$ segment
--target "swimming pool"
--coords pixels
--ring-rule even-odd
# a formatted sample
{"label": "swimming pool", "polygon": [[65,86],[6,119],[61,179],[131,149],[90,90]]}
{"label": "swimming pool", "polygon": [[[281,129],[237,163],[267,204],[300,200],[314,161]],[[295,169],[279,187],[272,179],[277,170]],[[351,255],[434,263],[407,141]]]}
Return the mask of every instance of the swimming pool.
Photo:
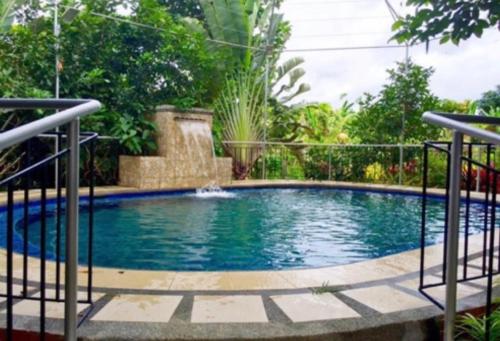
{"label": "swimming pool", "polygon": [[[318,267],[345,264],[380,257],[418,248],[420,244],[421,197],[410,195],[325,188],[266,188],[232,190],[217,196],[199,196],[192,192],[184,192],[96,198],[94,216],[94,266],[135,269],[190,271],[229,270],[262,270]],[[444,200],[434,198],[428,201],[428,232],[426,244],[441,243],[445,208]],[[29,227],[30,254],[37,255],[40,235],[38,216],[33,206]],[[55,216],[49,214],[47,240],[48,259],[55,257]],[[479,217],[470,224],[471,234],[481,230],[482,204],[471,204],[471,217]],[[88,213],[84,210],[81,216],[80,240],[83,246],[87,239]],[[17,216],[15,248],[20,249],[23,226],[20,211]],[[81,263],[86,261],[86,248],[82,247],[80,253]],[[55,211],[52,203],[48,213]]]}

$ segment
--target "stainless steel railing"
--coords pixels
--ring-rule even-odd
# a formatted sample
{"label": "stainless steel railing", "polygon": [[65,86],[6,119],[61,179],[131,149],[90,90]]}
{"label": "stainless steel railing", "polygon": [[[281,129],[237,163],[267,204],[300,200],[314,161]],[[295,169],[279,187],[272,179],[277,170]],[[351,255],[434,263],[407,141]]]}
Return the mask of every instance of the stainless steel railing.
{"label": "stainless steel railing", "polygon": [[58,109],[62,111],[35,121],[10,130],[0,134],[0,151],[18,144],[38,135],[49,131],[63,125],[68,124],[67,136],[68,140],[69,157],[66,188],[66,235],[65,282],[65,317],[64,326],[65,340],[76,340],[77,336],[76,332],[78,319],[77,310],[77,284],[78,250],[79,188],[80,127],[79,118],[97,111],[102,105],[96,100],[85,100],[63,99],[54,100],[50,99],[0,99],[0,110],[5,109],[9,110],[22,109]]}
{"label": "stainless steel railing", "polygon": [[447,252],[446,269],[445,321],[445,341],[451,341],[455,339],[455,329],[457,290],[458,255],[459,245],[460,211],[461,179],[461,167],[463,147],[463,141],[465,135],[496,145],[500,145],[500,134],[477,127],[472,126],[471,124],[477,124],[500,125],[500,118],[441,113],[433,112],[428,112],[423,115],[424,121],[452,130],[453,137],[450,150],[449,191],[448,222],[448,235],[446,248]]}

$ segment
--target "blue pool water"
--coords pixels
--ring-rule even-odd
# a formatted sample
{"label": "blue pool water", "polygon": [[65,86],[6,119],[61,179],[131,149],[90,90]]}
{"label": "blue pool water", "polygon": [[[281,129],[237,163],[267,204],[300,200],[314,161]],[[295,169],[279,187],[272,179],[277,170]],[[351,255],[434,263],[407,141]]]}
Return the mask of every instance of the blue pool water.
{"label": "blue pool water", "polygon": [[[417,196],[332,189],[304,188],[300,189],[255,189],[235,190],[222,197],[198,197],[193,193],[183,193],[136,197],[105,198],[95,199],[94,262],[95,266],[137,269],[166,270],[260,270],[317,267],[350,263],[389,255],[419,247],[420,233],[421,198]],[[441,242],[444,216],[444,201],[431,198],[428,204],[429,230],[427,244]],[[37,255],[40,235],[40,223],[34,206],[29,226],[30,253]],[[55,220],[53,213],[48,220],[48,256],[53,259],[55,251]],[[88,214],[84,212],[81,216],[81,262],[86,263],[86,249]],[[477,216],[479,221],[471,223],[472,234],[481,228],[482,206],[473,203],[471,216]],[[16,212],[16,248],[20,248],[23,225],[20,212]],[[48,211],[53,212],[53,204]]]}

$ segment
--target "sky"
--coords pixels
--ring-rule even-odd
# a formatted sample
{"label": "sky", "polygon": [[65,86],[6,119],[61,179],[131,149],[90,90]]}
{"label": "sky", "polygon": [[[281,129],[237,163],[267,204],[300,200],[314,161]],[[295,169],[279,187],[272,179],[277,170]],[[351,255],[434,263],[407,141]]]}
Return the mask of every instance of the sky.
{"label": "sky", "polygon": [[[286,0],[280,10],[292,26],[292,35],[285,48],[292,49],[385,45],[392,35],[391,28],[393,20],[383,0]],[[500,82],[500,32],[495,28],[487,30],[481,39],[473,37],[457,46],[451,44],[439,45],[438,41],[430,43],[430,48],[427,53],[424,44],[410,48],[410,56],[415,63],[428,67],[433,67],[435,72],[430,81],[431,89],[436,96],[455,100],[478,99],[484,92],[495,88]],[[316,52],[290,52],[282,54],[282,61],[298,55],[305,59],[303,66],[306,72],[303,81],[311,85],[312,91],[299,97],[296,101],[317,102],[327,102],[339,107],[341,94],[346,94],[348,100],[354,101],[365,92],[376,94],[387,80],[386,69],[396,66],[394,62],[404,60],[405,49],[389,49]],[[412,10],[403,6],[399,0],[391,0],[392,5],[399,13],[403,14]]]}

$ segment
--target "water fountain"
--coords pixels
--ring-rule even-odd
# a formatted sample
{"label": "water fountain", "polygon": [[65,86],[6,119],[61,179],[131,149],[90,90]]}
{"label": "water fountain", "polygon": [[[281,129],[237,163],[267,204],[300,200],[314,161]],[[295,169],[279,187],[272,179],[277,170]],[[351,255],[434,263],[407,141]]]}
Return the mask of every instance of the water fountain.
{"label": "water fountain", "polygon": [[212,112],[200,109],[193,109],[187,112],[177,110],[170,106],[160,106],[153,119],[157,127],[157,141],[158,149],[157,156],[120,156],[120,185],[145,189],[180,188],[203,188],[205,195],[210,191],[214,191],[215,186],[227,185],[231,182],[232,174],[232,158],[216,158],[211,131],[212,123]]}

